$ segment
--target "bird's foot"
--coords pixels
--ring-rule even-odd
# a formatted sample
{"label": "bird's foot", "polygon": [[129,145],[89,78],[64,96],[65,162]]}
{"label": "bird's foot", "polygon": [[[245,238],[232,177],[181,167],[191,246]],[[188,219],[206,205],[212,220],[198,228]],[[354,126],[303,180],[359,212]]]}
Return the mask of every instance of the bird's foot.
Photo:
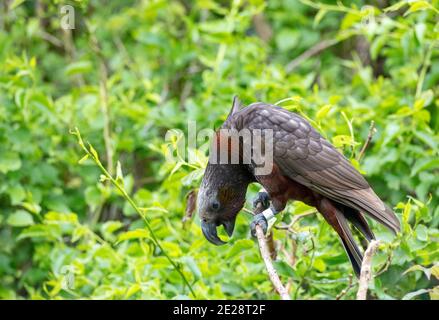
{"label": "bird's foot", "polygon": [[260,203],[261,207],[262,205],[263,210],[266,210],[270,205],[270,199],[269,195],[265,190],[261,190],[258,194],[253,200],[253,208],[256,209]]}
{"label": "bird's foot", "polygon": [[264,234],[266,234],[268,226],[268,223],[263,213],[258,213],[260,214],[255,215],[251,223],[250,227],[251,231],[251,235],[254,237],[256,237],[256,227],[257,225],[261,226],[262,229]]}
{"label": "bird's foot", "polygon": [[259,225],[262,229],[265,236],[266,233],[270,222],[273,223],[275,222],[270,220],[274,219],[275,221],[275,215],[277,212],[274,208],[270,207],[269,207],[262,212],[254,216],[250,226],[252,236],[256,238],[256,226]]}

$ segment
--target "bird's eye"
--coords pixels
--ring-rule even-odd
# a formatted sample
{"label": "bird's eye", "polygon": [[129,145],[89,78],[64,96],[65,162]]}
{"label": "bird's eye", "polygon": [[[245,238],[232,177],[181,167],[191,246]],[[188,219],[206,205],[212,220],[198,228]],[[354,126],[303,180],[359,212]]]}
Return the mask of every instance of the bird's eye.
{"label": "bird's eye", "polygon": [[220,207],[220,205],[218,201],[213,201],[211,204],[211,206],[212,210],[217,211]]}

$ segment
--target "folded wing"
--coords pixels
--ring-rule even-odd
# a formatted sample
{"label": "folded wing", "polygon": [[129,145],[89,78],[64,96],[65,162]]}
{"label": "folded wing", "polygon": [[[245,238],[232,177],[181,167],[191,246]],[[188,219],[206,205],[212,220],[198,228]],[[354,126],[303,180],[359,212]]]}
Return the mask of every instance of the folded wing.
{"label": "folded wing", "polygon": [[400,224],[394,212],[383,203],[381,199],[377,196],[363,176],[352,166],[350,162],[313,128],[308,121],[296,114],[275,106],[260,103],[249,106],[247,120],[243,125],[252,129],[273,129],[274,135],[274,161],[288,177],[331,199],[335,201],[363,212],[392,230],[396,233],[400,230]]}

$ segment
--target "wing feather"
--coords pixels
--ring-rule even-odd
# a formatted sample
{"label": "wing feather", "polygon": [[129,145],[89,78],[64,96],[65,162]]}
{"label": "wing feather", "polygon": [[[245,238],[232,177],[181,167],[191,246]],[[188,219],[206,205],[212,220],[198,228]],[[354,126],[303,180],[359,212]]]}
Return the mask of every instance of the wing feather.
{"label": "wing feather", "polygon": [[274,146],[274,160],[285,175],[294,180],[327,197],[345,205],[364,212],[396,232],[401,228],[399,222],[393,211],[384,204],[371,188],[363,176],[351,165],[350,161],[339,152],[312,127],[308,121],[296,114],[278,107],[259,103],[248,107],[248,112],[257,113],[257,116],[247,117],[251,123],[243,123],[244,126],[261,129],[273,129],[275,133]]}

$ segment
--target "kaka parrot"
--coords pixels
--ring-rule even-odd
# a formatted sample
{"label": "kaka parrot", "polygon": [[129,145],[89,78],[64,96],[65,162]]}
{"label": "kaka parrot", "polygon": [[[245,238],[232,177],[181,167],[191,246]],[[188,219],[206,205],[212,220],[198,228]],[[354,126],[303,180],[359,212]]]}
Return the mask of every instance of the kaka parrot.
{"label": "kaka parrot", "polygon": [[225,144],[228,153],[238,153],[239,159],[238,163],[221,162],[209,160],[199,190],[197,204],[203,234],[208,241],[216,245],[225,244],[217,235],[217,227],[222,225],[229,236],[233,233],[236,217],[244,205],[247,188],[250,183],[256,182],[262,185],[264,191],[259,193],[252,205],[263,205],[264,211],[254,216],[250,227],[254,236],[256,224],[261,225],[265,233],[270,219],[285,208],[288,200],[298,200],[316,208],[319,212],[338,234],[357,276],[360,274],[363,256],[353,237],[350,225],[354,227],[369,241],[375,238],[363,214],[379,222],[396,233],[400,230],[400,223],[393,211],[383,203],[364,178],[339,151],[318,133],[307,120],[296,114],[274,105],[258,102],[243,108],[235,96],[232,108],[226,120],[213,137],[214,145],[221,145],[221,129],[226,129],[239,131],[244,129],[253,130],[258,129],[262,132],[272,129],[272,168],[269,174],[257,174],[255,170],[257,166],[254,162],[242,163],[243,156],[242,139],[239,143],[239,147],[234,146],[229,142]]}

